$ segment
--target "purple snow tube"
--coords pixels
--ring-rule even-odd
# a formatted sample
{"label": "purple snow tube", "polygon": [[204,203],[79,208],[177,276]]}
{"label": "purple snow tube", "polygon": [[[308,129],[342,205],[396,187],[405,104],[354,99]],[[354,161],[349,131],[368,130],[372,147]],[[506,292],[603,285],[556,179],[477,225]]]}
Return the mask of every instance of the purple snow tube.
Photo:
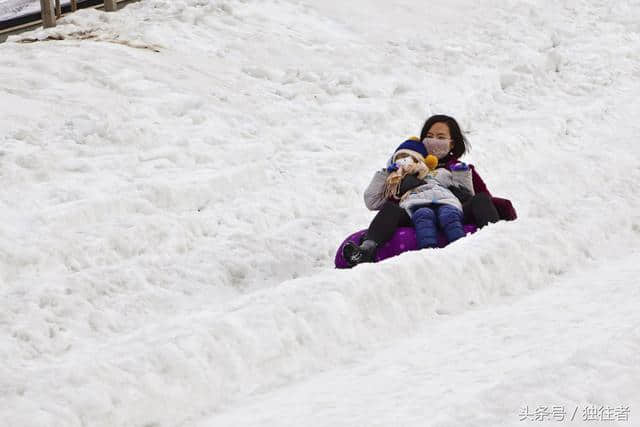
{"label": "purple snow tube", "polygon": [[[398,255],[404,252],[418,249],[415,233],[415,229],[411,227],[399,227],[390,240],[378,248],[376,253],[375,262]],[[335,264],[336,268],[350,268],[343,256],[342,249],[349,240],[359,245],[366,230],[361,230],[347,237],[339,247],[335,257]],[[476,225],[466,224],[462,227],[467,234],[474,233],[477,229]],[[442,232],[438,234],[438,246],[442,248],[448,244]]]}

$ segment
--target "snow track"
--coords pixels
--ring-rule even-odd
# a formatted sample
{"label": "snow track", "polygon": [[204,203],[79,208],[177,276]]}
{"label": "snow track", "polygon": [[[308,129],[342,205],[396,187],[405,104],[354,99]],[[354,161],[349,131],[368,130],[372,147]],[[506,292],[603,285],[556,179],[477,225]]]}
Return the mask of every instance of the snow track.
{"label": "snow track", "polygon": [[[0,120],[3,130],[0,166],[4,187],[0,201],[0,335],[0,416],[12,425],[168,426],[195,423],[201,416],[241,404],[251,397],[354,361],[396,342],[424,336],[425,329],[472,310],[575,284],[578,270],[604,276],[602,265],[640,249],[639,85],[640,30],[638,1],[614,6],[604,1],[506,2],[438,1],[425,10],[419,1],[327,2],[264,1],[145,0],[112,15],[85,9],[63,19],[57,28],[14,37],[0,47]],[[360,196],[367,182],[401,140],[417,132],[426,115],[443,111],[459,118],[474,145],[468,160],[475,164],[494,194],[511,198],[521,217],[514,223],[498,223],[443,250],[417,252],[350,271],[332,271],[334,249],[346,234],[370,222]],[[51,35],[64,40],[20,43],[21,38],[45,40]],[[629,292],[627,303],[638,305],[638,293]],[[626,345],[637,348],[637,335],[630,334]],[[45,63],[51,78],[40,79]]]}

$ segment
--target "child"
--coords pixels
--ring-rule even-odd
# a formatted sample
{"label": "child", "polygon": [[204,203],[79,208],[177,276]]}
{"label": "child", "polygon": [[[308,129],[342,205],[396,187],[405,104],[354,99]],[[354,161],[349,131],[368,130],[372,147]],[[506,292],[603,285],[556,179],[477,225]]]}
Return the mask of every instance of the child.
{"label": "child", "polygon": [[[462,224],[462,206],[459,198],[465,199],[474,195],[471,177],[471,171],[465,164],[455,164],[451,170],[444,167],[436,168],[438,161],[436,157],[427,153],[426,144],[433,146],[434,141],[420,142],[417,138],[405,141],[396,150],[392,158],[392,163],[387,169],[384,195],[389,199],[399,200],[399,206],[407,211],[416,230],[417,243],[419,248],[437,247],[437,236],[438,228],[442,229],[448,241],[453,242],[465,235]],[[359,247],[353,243],[347,243],[343,249],[344,258],[352,265],[373,260],[377,243],[366,238]]]}

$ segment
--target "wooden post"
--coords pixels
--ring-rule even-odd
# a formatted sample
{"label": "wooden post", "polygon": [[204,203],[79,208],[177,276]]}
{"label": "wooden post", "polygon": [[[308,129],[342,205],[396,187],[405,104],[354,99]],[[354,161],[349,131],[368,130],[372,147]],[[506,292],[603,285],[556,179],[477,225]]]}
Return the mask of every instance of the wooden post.
{"label": "wooden post", "polygon": [[70,0],[71,6],[71,11],[74,12],[77,10],[77,0]]}
{"label": "wooden post", "polygon": [[55,0],[55,9],[56,19],[59,19],[61,16],[61,1],[59,0]]}
{"label": "wooden post", "polygon": [[104,0],[104,10],[107,11],[117,11],[117,4],[116,0]]}
{"label": "wooden post", "polygon": [[52,0],[40,0],[41,8],[41,15],[44,28],[55,27],[56,23],[55,15],[54,10],[54,5]]}

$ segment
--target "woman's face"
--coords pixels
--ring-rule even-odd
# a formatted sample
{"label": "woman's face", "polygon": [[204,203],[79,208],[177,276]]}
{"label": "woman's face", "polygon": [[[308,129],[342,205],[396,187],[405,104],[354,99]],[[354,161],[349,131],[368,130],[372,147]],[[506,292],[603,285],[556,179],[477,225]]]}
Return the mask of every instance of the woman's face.
{"label": "woman's face", "polygon": [[427,133],[427,138],[433,138],[437,139],[450,140],[450,149],[454,148],[453,147],[453,142],[451,138],[450,130],[447,124],[442,122],[438,122],[433,124]]}

